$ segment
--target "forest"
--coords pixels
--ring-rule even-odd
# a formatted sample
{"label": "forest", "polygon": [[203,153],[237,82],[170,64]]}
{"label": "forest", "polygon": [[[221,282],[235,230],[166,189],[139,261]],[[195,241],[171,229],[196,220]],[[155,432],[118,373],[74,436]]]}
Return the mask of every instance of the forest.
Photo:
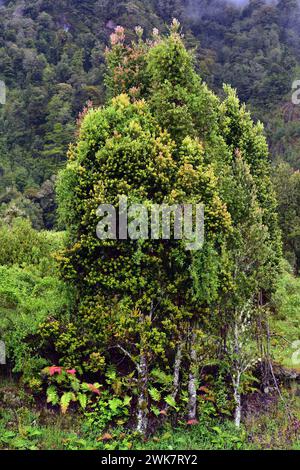
{"label": "forest", "polygon": [[[6,98],[0,108],[0,450],[95,450],[102,451],[163,450],[300,450],[300,105],[292,98],[300,75],[300,3],[296,0],[227,0],[1,0],[0,5],[0,82],[4,84]],[[176,236],[176,212],[186,224],[185,209],[201,205],[204,209],[203,241]],[[121,221],[123,197],[131,205],[147,215],[124,233],[111,222],[102,223],[112,206]],[[154,237],[142,228],[155,208],[177,208],[169,213],[170,236],[159,229]]]}

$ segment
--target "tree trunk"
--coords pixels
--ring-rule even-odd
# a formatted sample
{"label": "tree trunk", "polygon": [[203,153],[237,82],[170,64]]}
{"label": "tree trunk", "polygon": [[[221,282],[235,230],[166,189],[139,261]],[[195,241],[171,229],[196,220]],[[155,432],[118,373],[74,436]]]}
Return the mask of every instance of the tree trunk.
{"label": "tree trunk", "polygon": [[[176,401],[179,389],[180,377],[180,372],[182,360],[182,354],[183,346],[182,341],[178,346],[176,353],[174,364],[173,381],[173,387],[172,398]],[[164,409],[166,413],[167,412],[169,408],[169,404],[166,404]]]}
{"label": "tree trunk", "polygon": [[237,428],[240,428],[241,420],[241,402],[240,385],[241,375],[239,361],[240,352],[239,341],[239,329],[238,320],[236,319],[234,327],[234,351],[236,356],[235,361],[235,368],[236,378],[233,378],[234,394],[235,406],[236,404],[235,411],[235,424]]}
{"label": "tree trunk", "polygon": [[148,370],[147,357],[145,352],[141,352],[140,362],[139,369],[139,379],[140,391],[138,401],[137,429],[137,432],[143,435],[145,435],[147,431],[148,421]]}
{"label": "tree trunk", "polygon": [[191,362],[189,375],[188,390],[189,394],[188,415],[188,420],[196,420],[197,414],[197,362],[196,339],[196,335],[194,331],[191,336],[191,351],[190,349]]}
{"label": "tree trunk", "polygon": [[234,387],[234,391],[235,409],[235,426],[240,429],[241,421],[241,414],[242,408],[241,403],[240,384],[240,374],[238,373],[236,378],[233,382]]}
{"label": "tree trunk", "polygon": [[182,358],[182,352],[183,346],[182,342],[180,342],[177,349],[174,366],[173,388],[173,392],[172,396],[174,400],[176,400],[179,388],[180,378],[180,373]]}

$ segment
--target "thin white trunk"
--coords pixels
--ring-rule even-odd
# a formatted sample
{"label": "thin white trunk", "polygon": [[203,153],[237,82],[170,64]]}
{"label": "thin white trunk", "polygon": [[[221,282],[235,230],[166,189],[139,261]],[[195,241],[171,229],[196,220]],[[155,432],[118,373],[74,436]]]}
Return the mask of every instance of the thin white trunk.
{"label": "thin white trunk", "polygon": [[178,346],[175,359],[174,368],[173,388],[173,392],[172,396],[174,400],[176,400],[178,393],[179,389],[180,377],[180,372],[182,360],[182,353],[183,345],[181,342]]}
{"label": "thin white trunk", "polygon": [[240,429],[241,421],[241,416],[242,408],[241,403],[240,384],[240,375],[238,372],[237,377],[233,382],[234,388],[235,412],[235,426]]}
{"label": "thin white trunk", "polygon": [[145,353],[141,351],[141,355],[139,369],[139,378],[140,392],[138,400],[137,428],[137,432],[143,435],[145,435],[147,431],[148,423],[148,391],[147,393],[148,387],[148,371],[147,358]]}
{"label": "thin white trunk", "polygon": [[233,380],[234,391],[235,409],[235,426],[240,429],[241,419],[241,401],[240,386],[241,374],[239,366],[239,357],[240,353],[239,338],[239,326],[237,320],[236,320],[234,328],[234,349],[236,357],[235,362],[236,362],[235,367],[236,368],[235,372],[236,376]]}
{"label": "thin white trunk", "polygon": [[188,390],[189,394],[188,415],[188,420],[195,420],[197,415],[197,376],[196,372],[197,368],[197,363],[196,340],[196,334],[193,332],[191,336],[191,349],[190,353],[191,357],[191,363],[189,375]]}
{"label": "thin white trunk", "polygon": [[[182,355],[183,345],[181,342],[178,346],[175,358],[174,366],[173,381],[173,387],[172,398],[176,401],[179,389],[180,379],[180,374],[182,359]],[[165,411],[169,410],[169,406],[167,403],[165,406]]]}

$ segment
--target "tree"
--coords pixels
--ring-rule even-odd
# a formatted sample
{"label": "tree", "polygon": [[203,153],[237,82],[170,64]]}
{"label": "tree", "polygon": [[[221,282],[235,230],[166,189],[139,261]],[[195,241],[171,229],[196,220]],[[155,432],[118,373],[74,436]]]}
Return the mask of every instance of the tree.
{"label": "tree", "polygon": [[[189,396],[187,414],[189,422],[195,422],[197,415],[197,393],[202,339],[206,334],[208,317],[213,316],[221,329],[226,325],[230,337],[230,325],[238,323],[239,313],[263,289],[266,296],[272,287],[272,278],[276,275],[279,240],[273,195],[270,184],[267,148],[260,124],[255,125],[232,91],[227,89],[227,98],[222,102],[203,84],[194,70],[192,56],[185,48],[179,32],[179,23],[174,19],[169,36],[162,38],[155,31],[153,42],[142,41],[142,30],[137,29],[138,40],[129,47],[125,43],[125,32],[120,26],[112,36],[112,49],[107,55],[109,74],[107,80],[110,98],[103,108],[95,109],[87,108],[80,121],[81,125],[77,144],[70,149],[68,166],[60,174],[58,186],[59,210],[69,233],[68,247],[60,256],[64,277],[76,286],[78,294],[78,312],[72,323],[56,330],[56,347],[62,350],[71,343],[72,354],[61,359],[67,364],[96,372],[112,364],[117,368],[121,357],[126,362],[129,381],[137,386],[137,430],[146,433],[152,395],[157,400],[157,392],[149,396],[153,366],[166,374],[173,370],[173,384],[168,395],[162,397],[175,408],[179,386],[185,382]],[[127,239],[112,228],[112,237],[96,238],[98,206],[110,204],[121,214],[121,197],[127,196],[128,205],[141,203],[144,210],[158,204],[179,205],[201,202],[205,207],[205,241],[202,249],[188,252],[184,240],[154,240],[140,234],[142,229],[135,227],[136,240]],[[95,354],[101,356],[98,367],[94,363]],[[182,368],[184,362],[188,373],[186,377]],[[241,389],[238,381],[236,397]]]}
{"label": "tree", "polygon": [[279,221],[283,236],[284,252],[286,257],[294,269],[295,273],[299,273],[300,261],[300,215],[299,211],[300,203],[300,175],[299,171],[294,171],[292,167],[287,163],[279,162],[273,169],[273,183],[275,188],[278,201],[278,205]]}
{"label": "tree", "polygon": [[222,315],[226,322],[226,342],[225,351],[226,357],[225,362],[228,364],[233,386],[235,405],[235,425],[240,428],[241,418],[241,393],[244,374],[259,360],[254,331],[259,313],[258,302],[260,291],[264,290],[266,295],[271,285],[275,286],[275,279],[270,279],[270,274],[274,276],[274,271],[270,273],[269,262],[272,258],[272,245],[268,228],[263,222],[263,211],[258,202],[256,185],[248,164],[244,161],[238,149],[233,162],[233,181],[227,186],[231,187],[233,206],[231,210],[233,221],[233,232],[228,241],[227,248],[229,259],[229,268],[232,281],[232,287],[224,297],[221,305]]}
{"label": "tree", "polygon": [[[172,204],[203,203],[206,208],[206,239],[217,255],[218,247],[230,228],[230,218],[218,193],[217,182],[212,166],[204,163],[203,144],[196,138],[189,135],[190,126],[182,127],[186,131],[175,144],[167,130],[162,129],[151,111],[152,101],[149,106],[144,100],[130,99],[128,95],[122,94],[112,99],[104,109],[89,110],[82,123],[78,142],[71,152],[68,166],[60,176],[59,189],[60,211],[65,218],[70,231],[70,242],[68,250],[62,255],[65,275],[77,285],[83,305],[95,292],[115,309],[110,314],[110,329],[102,345],[94,342],[88,354],[95,353],[100,346],[103,352],[117,349],[129,359],[137,371],[139,388],[137,429],[145,433],[147,425],[149,375],[152,363],[171,364],[175,361],[177,345],[180,340],[178,333],[187,321],[195,322],[199,299],[195,300],[192,278],[193,256],[186,249],[184,241],[123,240],[96,240],[95,217],[99,204],[112,204],[118,208],[119,196],[126,195],[129,202],[142,203],[149,206],[165,203]],[[175,31],[170,37],[157,46],[157,53],[168,54],[170,45],[174,44],[186,62],[189,56]],[[174,68],[170,73],[179,70],[174,55]],[[192,75],[192,61],[186,65]],[[99,322],[96,328],[104,328]],[[200,256],[204,263],[205,253]],[[202,96],[197,98],[202,104]]]}

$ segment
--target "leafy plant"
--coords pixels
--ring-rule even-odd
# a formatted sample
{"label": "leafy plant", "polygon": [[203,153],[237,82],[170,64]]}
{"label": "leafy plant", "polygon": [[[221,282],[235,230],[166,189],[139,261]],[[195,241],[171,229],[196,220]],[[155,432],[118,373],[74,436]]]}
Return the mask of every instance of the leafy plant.
{"label": "leafy plant", "polygon": [[131,401],[131,397],[126,396],[122,399],[112,396],[108,390],[102,390],[101,395],[96,402],[91,405],[89,410],[85,412],[85,419],[84,428],[94,436],[104,431],[107,426],[111,423],[115,423],[119,426],[123,426],[127,422],[129,415]]}
{"label": "leafy plant", "polygon": [[71,403],[78,403],[83,411],[87,408],[88,403],[92,401],[92,397],[99,396],[101,387],[99,383],[91,384],[80,381],[76,376],[76,370],[66,370],[60,367],[53,366],[44,369],[43,374],[46,378],[48,383],[50,383],[47,389],[47,402],[55,406],[59,404],[62,414],[66,414],[69,408]]}

